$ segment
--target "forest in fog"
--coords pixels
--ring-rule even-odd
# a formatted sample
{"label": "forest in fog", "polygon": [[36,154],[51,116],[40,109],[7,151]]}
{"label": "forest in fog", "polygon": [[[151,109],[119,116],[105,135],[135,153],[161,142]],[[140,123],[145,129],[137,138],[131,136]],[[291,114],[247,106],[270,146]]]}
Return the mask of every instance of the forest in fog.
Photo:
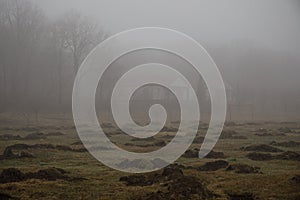
{"label": "forest in fog", "polygon": [[[66,113],[71,112],[73,82],[77,71],[85,57],[95,46],[109,36],[109,30],[104,30],[105,24],[101,24],[91,17],[74,10],[68,11],[61,15],[51,18],[40,8],[31,1],[23,0],[0,0],[0,112],[33,113],[45,113],[49,112]],[[223,76],[227,90],[229,114],[237,116],[241,113],[245,113],[247,119],[258,119],[286,118],[296,119],[300,110],[300,58],[278,49],[269,49],[254,45],[249,40],[238,40],[227,45],[212,43],[205,47],[215,61]]]}

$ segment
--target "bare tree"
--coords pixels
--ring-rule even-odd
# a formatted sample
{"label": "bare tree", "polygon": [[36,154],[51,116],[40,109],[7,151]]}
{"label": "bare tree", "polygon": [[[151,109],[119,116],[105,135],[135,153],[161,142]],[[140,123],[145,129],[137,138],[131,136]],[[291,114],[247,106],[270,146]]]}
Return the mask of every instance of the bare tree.
{"label": "bare tree", "polygon": [[105,34],[99,29],[96,23],[86,17],[83,16],[76,12],[72,11],[65,15],[58,21],[57,26],[57,30],[62,40],[63,47],[68,50],[72,53],[74,71],[76,73],[84,57],[97,43],[105,38]]}

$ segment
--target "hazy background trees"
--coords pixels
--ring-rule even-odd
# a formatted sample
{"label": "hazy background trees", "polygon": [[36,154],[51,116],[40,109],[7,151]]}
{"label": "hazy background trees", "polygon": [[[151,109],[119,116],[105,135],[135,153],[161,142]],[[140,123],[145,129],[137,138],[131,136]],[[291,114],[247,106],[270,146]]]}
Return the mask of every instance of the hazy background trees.
{"label": "hazy background trees", "polygon": [[[40,8],[28,0],[0,0],[0,112],[30,113],[49,112],[71,112],[71,96],[74,77],[82,61],[92,48],[108,36],[96,21],[76,11],[70,11],[54,18],[48,18]],[[236,41],[231,45],[226,46],[214,44],[209,45],[208,50],[220,69],[226,83],[229,104],[232,110],[233,119],[288,119],[286,118],[296,119],[300,110],[300,83],[299,79],[300,69],[300,59],[276,50],[265,49],[252,45],[250,41]],[[138,56],[127,59],[128,65],[136,63]],[[197,90],[198,94],[203,90],[203,86],[199,84]],[[160,59],[173,60],[166,57]],[[194,81],[202,83],[200,79]],[[113,69],[118,71],[117,66]],[[123,63],[118,63],[119,67]]]}

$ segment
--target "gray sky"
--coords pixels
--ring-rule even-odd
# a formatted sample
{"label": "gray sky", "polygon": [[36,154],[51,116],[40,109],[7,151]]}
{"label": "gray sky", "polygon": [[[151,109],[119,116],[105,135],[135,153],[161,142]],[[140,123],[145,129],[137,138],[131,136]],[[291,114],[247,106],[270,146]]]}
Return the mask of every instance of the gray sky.
{"label": "gray sky", "polygon": [[52,18],[68,10],[77,10],[96,19],[105,30],[112,34],[131,28],[147,26],[155,26],[175,29],[183,32],[193,37],[205,46],[209,44],[232,44],[243,41],[251,42],[255,46],[266,48],[270,48],[280,51],[287,51],[292,54],[300,57],[300,0],[229,0],[225,1],[209,0],[202,1],[198,0],[181,1],[175,0],[128,0],[124,1],[106,0],[32,0],[38,3]]}

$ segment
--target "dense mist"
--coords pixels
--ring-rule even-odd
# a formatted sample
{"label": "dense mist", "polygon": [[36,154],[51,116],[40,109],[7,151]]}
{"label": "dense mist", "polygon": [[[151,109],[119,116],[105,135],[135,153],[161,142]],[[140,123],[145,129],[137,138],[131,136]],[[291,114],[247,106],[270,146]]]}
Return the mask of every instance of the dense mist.
{"label": "dense mist", "polygon": [[[86,56],[96,45],[111,35],[120,31],[136,27],[151,26],[166,27],[181,31],[191,36],[205,47],[218,66],[224,79],[227,91],[228,105],[228,119],[237,120],[276,120],[299,119],[300,103],[300,6],[298,1],[228,1],[224,2],[210,1],[192,1],[188,4],[177,1],[157,1],[145,2],[135,1],[117,2],[122,5],[115,6],[113,1],[86,1],[0,0],[0,112],[33,113],[70,113],[72,101],[71,97],[74,78],[79,67]],[[157,60],[176,65],[172,56],[148,53],[146,58],[143,53],[132,55],[126,59],[113,64],[113,69],[104,84],[104,91],[110,89],[114,83],[108,81],[122,72],[122,66],[130,66],[143,61]],[[200,99],[205,93],[205,87],[201,77],[195,77],[193,83]],[[177,61],[177,67],[189,74],[190,66],[184,63],[179,66]],[[203,100],[203,106],[209,106],[209,100]],[[104,93],[100,95],[105,99],[108,93]],[[204,109],[208,114],[210,109]]]}

